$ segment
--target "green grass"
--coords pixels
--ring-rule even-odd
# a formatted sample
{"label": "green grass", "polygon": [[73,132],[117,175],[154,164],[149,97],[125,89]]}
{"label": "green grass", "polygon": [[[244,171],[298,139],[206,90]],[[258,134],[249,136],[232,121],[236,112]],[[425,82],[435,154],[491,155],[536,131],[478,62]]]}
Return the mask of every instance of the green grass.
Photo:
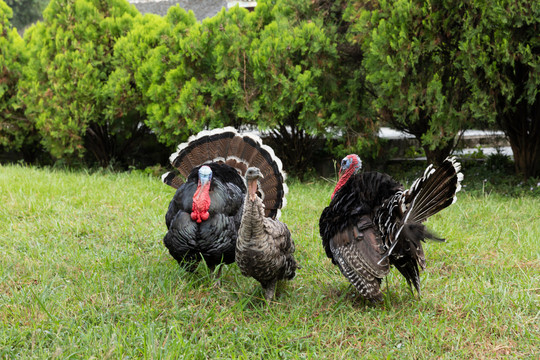
{"label": "green grass", "polygon": [[214,287],[213,275],[202,264],[193,275],[181,270],[161,242],[165,232],[164,215],[174,191],[155,178],[140,174],[62,171],[9,165],[0,168],[0,358],[121,359],[125,358],[166,359],[269,359],[273,358],[316,359],[387,358],[405,359],[538,358],[540,354],[540,198],[534,195],[506,196],[480,190],[461,193],[457,203],[431,219],[427,225],[449,241],[445,243],[429,243],[425,246],[428,262],[427,270],[422,273],[422,298],[411,293],[395,268],[384,282],[385,302],[379,306],[367,306],[325,256],[318,233],[318,218],[332,191],[332,184],[320,181],[302,183],[291,181],[287,205],[281,219],[288,224],[297,245],[297,257],[303,266],[295,280],[279,285],[277,299],[267,308],[260,287],[253,279],[243,277],[235,264],[224,267],[221,287]]}

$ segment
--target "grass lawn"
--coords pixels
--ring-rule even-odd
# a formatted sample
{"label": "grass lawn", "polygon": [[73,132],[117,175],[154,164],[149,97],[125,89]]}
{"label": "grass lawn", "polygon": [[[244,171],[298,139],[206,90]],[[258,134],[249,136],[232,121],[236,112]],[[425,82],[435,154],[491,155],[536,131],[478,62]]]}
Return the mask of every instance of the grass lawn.
{"label": "grass lawn", "polygon": [[540,197],[536,195],[506,196],[494,192],[468,191],[476,177],[465,173],[465,191],[459,194],[457,203],[429,220],[428,227],[447,239],[447,243],[426,243],[427,270],[421,274],[423,294],[420,298],[409,290],[403,277],[394,269],[384,282],[385,302],[378,306],[367,306],[325,255],[318,232],[318,219],[332,192],[332,184],[320,180],[302,183],[291,181],[287,205],[281,219],[288,224],[297,245],[296,257],[303,266],[294,281],[280,284],[275,302],[266,307],[260,286],[255,280],[243,277],[235,264],[224,267],[221,287],[214,287],[213,276],[202,263],[193,275],[181,270],[161,242],[165,232],[164,216],[174,190],[153,177],[139,173],[78,172],[0,164],[0,358],[43,359],[47,358],[100,359],[206,359],[350,359],[354,358],[447,359],[540,358]]}

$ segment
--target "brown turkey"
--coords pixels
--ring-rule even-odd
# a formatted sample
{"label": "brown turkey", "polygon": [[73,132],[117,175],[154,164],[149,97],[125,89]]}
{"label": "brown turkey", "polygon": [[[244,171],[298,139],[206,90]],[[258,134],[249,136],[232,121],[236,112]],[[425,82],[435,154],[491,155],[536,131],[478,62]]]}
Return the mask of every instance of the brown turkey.
{"label": "brown turkey", "polygon": [[202,132],[180,145],[177,152],[171,155],[170,162],[180,173],[171,172],[164,174],[162,178],[165,183],[177,189],[170,204],[165,217],[168,230],[163,241],[173,258],[190,271],[194,271],[202,258],[211,270],[221,263],[229,264],[235,261],[235,247],[246,191],[243,175],[250,166],[256,166],[260,168],[265,177],[261,184],[260,192],[266,208],[265,215],[271,218],[279,216],[280,208],[284,207],[287,188],[284,179],[281,162],[270,147],[263,145],[261,139],[253,134],[240,134],[232,127]]}
{"label": "brown turkey", "polygon": [[429,239],[445,241],[434,236],[422,223],[429,217],[437,213],[455,202],[463,176],[460,171],[461,167],[454,157],[447,158],[437,170],[431,164],[425,171],[422,177],[415,180],[410,188],[406,190],[396,181],[386,174],[375,172],[361,172],[361,159],[353,153],[342,159],[338,182],[333,193],[329,206],[324,209],[319,220],[320,235],[327,255],[364,298],[374,302],[380,302],[383,298],[380,286],[382,279],[389,273],[391,265],[395,266],[405,278],[410,286],[415,288],[420,295],[419,267],[425,269],[425,258],[421,242]]}
{"label": "brown turkey", "polygon": [[288,228],[284,223],[265,216],[265,207],[261,198],[257,195],[259,181],[265,179],[259,169],[251,166],[245,174],[248,190],[245,199],[243,213],[236,246],[236,262],[244,276],[252,277],[261,283],[265,293],[265,297],[268,302],[273,298],[277,281],[294,278],[298,265],[293,256],[295,246]]}

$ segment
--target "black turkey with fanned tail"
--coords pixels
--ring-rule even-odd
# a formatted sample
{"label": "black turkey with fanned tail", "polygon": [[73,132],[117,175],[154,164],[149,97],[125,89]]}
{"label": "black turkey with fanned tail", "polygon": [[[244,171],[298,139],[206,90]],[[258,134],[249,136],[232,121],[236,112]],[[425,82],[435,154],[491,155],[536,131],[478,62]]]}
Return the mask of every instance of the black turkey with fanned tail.
{"label": "black turkey with fanned tail", "polygon": [[346,156],[342,161],[339,180],[336,186],[329,206],[324,209],[319,220],[320,235],[327,255],[363,297],[373,302],[378,302],[383,300],[380,284],[383,278],[389,273],[391,265],[395,266],[410,284],[420,293],[419,267],[425,269],[425,257],[421,242],[426,239],[441,240],[428,231],[423,222],[456,201],[456,194],[460,189],[463,176],[460,172],[460,165],[455,158],[447,158],[437,170],[431,164],[425,171],[422,177],[418,178],[409,189],[404,190],[402,186],[388,175],[376,172],[361,172],[361,159],[355,154]]}
{"label": "black turkey with fanned tail", "polygon": [[194,270],[202,259],[212,269],[217,265],[222,263],[229,264],[235,262],[235,246],[241,219],[246,190],[244,176],[247,169],[252,165],[261,169],[265,179],[260,183],[259,193],[265,205],[265,216],[276,219],[285,203],[287,188],[281,162],[270,147],[263,145],[261,139],[253,134],[240,134],[232,127],[202,132],[180,145],[177,152],[171,155],[170,162],[178,170],[164,174],[162,178],[165,183],[177,189],[167,211],[165,218],[168,231],[163,240],[173,258],[190,271]]}

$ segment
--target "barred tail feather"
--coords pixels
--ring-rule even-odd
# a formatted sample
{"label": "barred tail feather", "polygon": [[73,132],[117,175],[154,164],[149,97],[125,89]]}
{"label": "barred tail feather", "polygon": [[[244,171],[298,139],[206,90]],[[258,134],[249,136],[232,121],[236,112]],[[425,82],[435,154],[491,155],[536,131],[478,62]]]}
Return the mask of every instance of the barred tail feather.
{"label": "barred tail feather", "polygon": [[454,156],[444,160],[439,168],[435,169],[430,165],[426,170],[423,177],[416,180],[409,189],[404,192],[402,200],[406,203],[410,203],[404,222],[416,222],[420,223],[457,201],[456,194],[461,188],[461,183],[464,175],[460,172],[461,166]]}
{"label": "barred tail feather", "polygon": [[286,178],[281,161],[270,147],[264,144],[258,135],[250,133],[239,134],[233,127],[226,127],[217,129],[202,131],[196,135],[190,137],[188,141],[179,145],[176,152],[170,156],[170,162],[177,171],[167,173],[162,176],[163,182],[175,188],[180,187],[190,173],[195,167],[212,162],[226,164],[236,169],[243,178],[249,167],[256,167],[260,169],[264,177],[260,182],[259,190],[265,206],[265,216],[273,218],[279,218],[281,208],[285,206],[288,189],[285,183]]}
{"label": "barred tail feather", "polygon": [[419,223],[404,224],[399,241],[395,242],[397,248],[394,255],[390,255],[390,261],[400,272],[405,278],[410,286],[415,288],[420,295],[420,269],[425,269],[426,265],[426,261],[422,245],[422,241],[429,239],[439,241],[444,241],[444,239],[438,237],[433,234],[423,225]]}
{"label": "barred tail feather", "polygon": [[[378,220],[385,239],[386,253],[379,262],[389,258],[391,264],[395,266],[406,279],[409,285],[415,288],[420,294],[420,285],[419,268],[424,269],[426,264],[424,253],[421,243],[427,239],[445,241],[429,231],[422,223],[429,217],[437,213],[452,204],[456,201],[456,193],[460,190],[463,177],[459,163],[454,157],[446,159],[440,167],[436,169],[431,165],[426,169],[422,177],[418,178],[407,191],[397,193],[384,204],[378,215]],[[394,216],[400,212],[395,211],[400,206],[404,218],[399,219]]]}

